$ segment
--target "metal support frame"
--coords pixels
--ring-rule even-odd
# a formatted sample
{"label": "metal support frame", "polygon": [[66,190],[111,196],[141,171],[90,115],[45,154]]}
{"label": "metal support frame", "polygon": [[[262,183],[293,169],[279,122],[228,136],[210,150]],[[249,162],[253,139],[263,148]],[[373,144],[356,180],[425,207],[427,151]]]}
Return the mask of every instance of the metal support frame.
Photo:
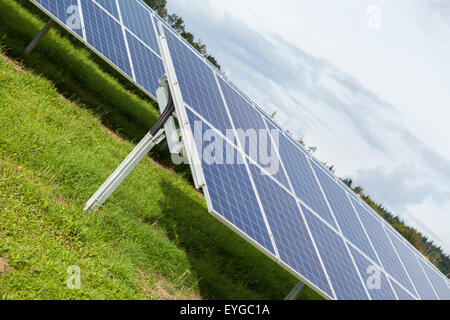
{"label": "metal support frame", "polygon": [[[146,136],[140,142],[135,148],[112,174],[89,200],[86,204],[83,211],[94,210],[98,210],[118,187],[149,152],[152,148],[158,144],[166,137],[173,134],[176,130],[172,115],[175,110],[174,104],[170,92],[162,86],[158,89],[159,93],[158,102],[162,111],[161,116]],[[178,141],[168,139],[169,148],[174,149],[181,143]],[[160,79],[160,83],[164,83],[164,77]]]}
{"label": "metal support frame", "polygon": [[[176,127],[175,122],[173,117],[170,117],[164,125],[164,129],[166,138],[166,142],[169,150],[171,154],[175,155],[179,155],[182,151],[183,145],[180,141],[180,136]],[[161,114],[162,114],[169,101],[169,88],[166,76],[162,76],[159,80],[160,87],[157,89],[156,94]]]}
{"label": "metal support frame", "polygon": [[299,282],[291,291],[283,300],[296,300],[301,294],[305,288],[306,287],[304,283],[303,282]]}
{"label": "metal support frame", "polygon": [[47,34],[51,27],[53,23],[53,21],[51,18],[46,24],[40,31],[36,36],[29,44],[24,51],[24,55],[30,55],[35,48],[44,36]]}

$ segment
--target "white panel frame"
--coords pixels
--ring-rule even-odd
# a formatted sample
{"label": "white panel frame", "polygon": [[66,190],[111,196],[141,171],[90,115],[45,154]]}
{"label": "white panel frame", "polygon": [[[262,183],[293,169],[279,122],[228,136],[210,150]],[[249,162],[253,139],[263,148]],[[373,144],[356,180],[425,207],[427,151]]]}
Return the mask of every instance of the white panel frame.
{"label": "white panel frame", "polygon": [[86,31],[84,21],[83,8],[82,10],[81,0],[77,0],[79,12],[81,27],[82,27],[82,31],[83,39],[86,40]]}
{"label": "white panel frame", "polygon": [[[193,177],[195,186],[198,189],[205,187],[205,180],[201,166],[201,159],[196,151],[196,147],[189,121],[185,108],[185,102],[184,102],[179,84],[166,38],[163,24],[159,21],[158,25],[160,33],[159,42],[167,75],[167,79],[172,96],[176,111],[182,136],[182,140],[185,147],[186,153]],[[170,29],[169,32],[173,32]]]}

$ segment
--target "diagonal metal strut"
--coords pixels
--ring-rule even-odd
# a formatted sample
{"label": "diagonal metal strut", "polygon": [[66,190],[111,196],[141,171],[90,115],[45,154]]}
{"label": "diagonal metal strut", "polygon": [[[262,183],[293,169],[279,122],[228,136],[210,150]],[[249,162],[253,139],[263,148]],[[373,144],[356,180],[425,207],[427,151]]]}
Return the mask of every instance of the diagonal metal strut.
{"label": "diagonal metal strut", "polygon": [[53,24],[53,20],[50,19],[46,24],[40,31],[36,36],[30,43],[26,48],[24,52],[24,55],[30,55],[35,48],[42,39],[48,32]]}
{"label": "diagonal metal strut", "polygon": [[305,284],[303,282],[299,282],[291,291],[283,300],[296,300],[301,294],[305,288]]}
{"label": "diagonal metal strut", "polygon": [[162,141],[165,137],[164,130],[163,128],[165,124],[175,111],[175,108],[171,94],[169,93],[167,105],[160,117],[147,134],[127,157],[88,201],[85,206],[83,211],[94,210],[99,209],[117,188],[126,178],[131,172],[142,160],[152,148]]}

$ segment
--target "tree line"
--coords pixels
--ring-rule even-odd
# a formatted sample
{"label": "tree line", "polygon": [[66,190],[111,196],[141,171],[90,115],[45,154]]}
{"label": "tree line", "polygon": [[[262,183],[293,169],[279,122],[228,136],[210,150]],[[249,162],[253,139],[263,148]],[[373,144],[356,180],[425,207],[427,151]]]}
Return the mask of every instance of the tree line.
{"label": "tree line", "polygon": [[212,64],[221,71],[221,67],[217,61],[213,56],[208,53],[206,45],[202,41],[201,39],[196,40],[193,34],[187,31],[186,32],[185,24],[184,20],[179,16],[174,13],[169,14],[167,7],[167,0],[144,0],[150,7],[156,11],[161,18],[162,18],[175,30],[191,45]]}

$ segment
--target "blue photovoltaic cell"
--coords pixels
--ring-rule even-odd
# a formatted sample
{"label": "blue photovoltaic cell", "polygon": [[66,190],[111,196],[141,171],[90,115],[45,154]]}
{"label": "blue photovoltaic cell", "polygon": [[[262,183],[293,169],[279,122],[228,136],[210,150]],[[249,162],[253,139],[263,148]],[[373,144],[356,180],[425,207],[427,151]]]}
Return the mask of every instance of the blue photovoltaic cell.
{"label": "blue photovoltaic cell", "polygon": [[412,293],[415,292],[409,279],[388,238],[381,223],[359,204],[352,200],[359,216],[368,234],[385,270],[404,286],[408,290]]}
{"label": "blue photovoltaic cell", "polygon": [[130,52],[131,57],[133,62],[135,73],[137,83],[138,83],[151,94],[156,95],[156,91],[159,86],[158,78],[164,76],[165,72],[164,67],[161,59],[160,59],[151,51],[139,41],[131,34],[127,30],[127,36]]}
{"label": "blue photovoltaic cell", "polygon": [[385,274],[379,267],[378,265],[375,265],[367,259],[364,256],[351,246],[349,246],[350,249],[361,276],[363,278],[363,282],[367,289],[372,300],[395,300],[396,298]]}
{"label": "blue photovoltaic cell", "polygon": [[[119,18],[118,9],[116,4],[116,0],[95,0],[96,2],[112,15],[117,19],[119,20]],[[118,0],[120,1],[122,0]]]}
{"label": "blue photovoltaic cell", "polygon": [[277,154],[268,131],[262,118],[259,112],[250,105],[245,99],[220,77],[218,77],[220,85],[238,135],[238,137],[247,155],[264,169],[268,169],[273,176],[286,187],[289,188],[288,183]]}
{"label": "blue photovoltaic cell", "polygon": [[128,56],[121,26],[112,18],[90,0],[81,0],[87,41],[90,44],[106,57],[109,60],[129,76],[132,76],[131,68]]}
{"label": "blue photovoltaic cell", "polygon": [[330,228],[305,207],[302,205],[302,209],[321,256],[323,262],[327,271],[336,294],[336,298],[342,300],[367,300],[368,298],[360,279],[357,271],[348,253],[343,239],[334,231]]}
{"label": "blue photovoltaic cell", "polygon": [[[210,199],[214,211],[246,234],[273,254],[275,254],[267,228],[256,198],[248,173],[240,155],[235,148],[230,145],[217,134],[214,141],[209,142],[202,139],[196,139],[197,150],[201,158],[207,152],[209,143],[218,142],[223,146],[214,152],[229,153],[231,149],[235,158],[234,164],[226,164],[214,163],[210,160],[216,155],[211,152],[211,156],[203,157],[203,161],[202,166]],[[210,128],[204,123],[187,108],[186,110],[191,126],[194,130],[193,135],[197,137],[202,137],[205,132]],[[198,123],[203,123],[200,129]],[[193,124],[198,121],[197,125]],[[195,130],[201,131],[196,133]]]}
{"label": "blue photovoltaic cell", "polygon": [[392,285],[393,286],[399,300],[416,300],[415,298],[408,293],[395,282],[393,281],[391,281]]}
{"label": "blue photovoltaic cell", "polygon": [[82,38],[82,29],[81,24],[79,19],[79,15],[78,0],[61,0],[57,1],[53,0],[34,0],[39,4],[57,18],[61,22],[78,35]]}
{"label": "blue photovoltaic cell", "polygon": [[134,33],[138,37],[152,49],[158,54],[160,54],[159,47],[155,30],[152,20],[150,12],[135,0],[120,0],[119,3],[121,10],[122,17],[124,25]]}
{"label": "blue photovoltaic cell", "polygon": [[221,96],[213,71],[204,63],[200,57],[184,44],[185,43],[166,28],[164,31],[170,51],[177,78],[182,94],[184,101],[204,118],[213,126],[219,130],[225,135],[232,127]]}
{"label": "blue photovoltaic cell", "polygon": [[296,196],[303,201],[331,225],[336,228],[336,226],[319,186],[315,178],[314,174],[304,153],[297,148],[291,141],[282,134],[279,134],[279,150],[281,158],[294,189]]}
{"label": "blue photovoltaic cell", "polygon": [[[265,130],[265,125],[260,115],[247,101],[226,82],[219,76],[218,80],[233,121],[236,129],[245,131],[249,130],[254,131],[256,140],[257,140],[258,130]],[[247,141],[240,135],[240,141],[246,154],[256,162],[258,162],[258,145],[252,145],[252,141]]]}
{"label": "blue photovoltaic cell", "polygon": [[391,239],[394,246],[404,265],[407,266],[407,271],[417,291],[419,298],[427,300],[433,300],[438,299],[431,286],[424,272],[420,266],[414,252],[409,249],[402,241],[392,234],[392,232],[388,231],[388,234]]}
{"label": "blue photovoltaic cell", "polygon": [[260,169],[254,165],[250,165],[252,176],[271,230],[282,261],[305,278],[314,284],[331,297],[333,297],[331,290],[307,229],[298,206],[295,199],[267,175],[262,175]]}
{"label": "blue photovoltaic cell", "polygon": [[450,290],[446,282],[448,281],[444,276],[440,274],[436,271],[424,261],[422,261],[422,257],[421,259],[419,259],[422,267],[432,284],[438,295],[441,300],[450,300]]}
{"label": "blue photovoltaic cell", "polygon": [[315,164],[312,164],[318,179],[327,198],[331,208],[344,236],[349,240],[374,261],[374,262],[379,263],[377,258],[360,222],[344,190],[320,168]]}

